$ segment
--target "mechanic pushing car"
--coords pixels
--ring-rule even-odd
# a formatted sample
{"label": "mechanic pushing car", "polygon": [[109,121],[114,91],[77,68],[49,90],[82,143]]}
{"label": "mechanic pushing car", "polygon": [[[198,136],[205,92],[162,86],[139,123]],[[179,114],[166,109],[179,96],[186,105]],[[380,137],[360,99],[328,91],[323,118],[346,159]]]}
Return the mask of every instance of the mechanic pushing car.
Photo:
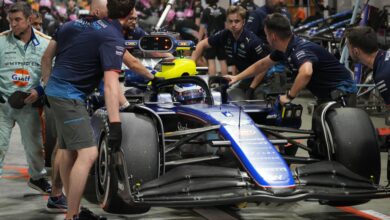
{"label": "mechanic pushing car", "polygon": [[[269,54],[269,50],[262,40],[250,31],[244,28],[246,14],[246,10],[240,6],[230,6],[227,11],[227,29],[222,30],[199,42],[191,58],[195,61],[199,58],[204,50],[208,48],[224,48],[226,54],[240,72],[247,68],[258,60],[265,57]],[[248,79],[240,82],[238,89],[233,89],[240,93],[240,90],[245,93],[249,90],[252,79]]]}
{"label": "mechanic pushing car", "polygon": [[[114,149],[118,149],[121,143],[122,135],[119,113],[119,74],[125,49],[125,44],[122,32],[122,26],[126,24],[126,19],[133,9],[135,4],[133,0],[112,0],[107,3],[109,19],[101,19],[91,16],[67,23],[58,30],[54,38],[57,43],[56,48],[56,61],[46,88],[46,93],[55,118],[60,150],[63,154],[61,158],[61,172],[68,200],[68,210],[65,219],[79,219],[80,203],[87,179],[89,171],[97,157],[98,152],[90,123],[89,116],[85,106],[85,99],[88,94],[92,93],[104,76],[105,96],[105,102],[107,107],[109,122],[109,130],[108,145]],[[100,217],[92,216],[98,219]]]}
{"label": "mechanic pushing car", "polygon": [[[365,26],[357,26],[346,30],[348,31],[346,33],[347,43],[348,47],[351,58],[355,61],[363,64],[373,70],[373,74],[375,83],[377,88],[384,100],[387,107],[387,114],[390,114],[390,63],[389,59],[390,55],[390,51],[386,51],[378,49],[378,42],[376,33],[371,27]],[[386,120],[387,125],[390,125],[390,119]]]}
{"label": "mechanic pushing car", "polygon": [[313,95],[317,97],[318,104],[332,100],[331,91],[339,90],[345,94],[347,105],[354,105],[357,88],[353,80],[351,75],[345,67],[331,54],[319,45],[296,36],[292,33],[289,20],[283,15],[279,13],[275,13],[267,16],[265,22],[265,32],[270,45],[274,50],[271,54],[255,63],[238,75],[234,76],[225,76],[230,80],[230,84],[234,83],[242,79],[258,74],[264,74],[266,70],[279,61],[285,61],[293,72],[295,79],[291,89],[284,95],[280,96],[280,103],[285,104],[291,102],[298,94],[305,87],[311,91]]}

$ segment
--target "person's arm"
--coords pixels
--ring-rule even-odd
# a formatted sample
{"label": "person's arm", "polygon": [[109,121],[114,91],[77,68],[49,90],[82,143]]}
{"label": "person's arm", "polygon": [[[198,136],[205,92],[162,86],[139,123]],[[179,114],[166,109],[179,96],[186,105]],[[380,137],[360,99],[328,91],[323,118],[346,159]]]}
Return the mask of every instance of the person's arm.
{"label": "person's arm", "polygon": [[125,54],[124,52],[123,62],[126,66],[135,72],[148,79],[151,80],[155,77],[154,76],[153,74],[149,72],[149,70],[145,68],[139,60],[133,56],[126,50]]}
{"label": "person's arm", "polygon": [[313,73],[313,66],[311,62],[307,61],[300,66],[298,74],[294,81],[293,85],[288,94],[290,98],[287,97],[287,94],[285,95],[280,96],[280,103],[283,104],[290,102],[293,98],[295,98],[302,89],[305,88],[310,81]]}
{"label": "person's arm", "polygon": [[119,75],[117,72],[110,70],[104,72],[104,90],[105,106],[106,106],[110,123],[116,122],[120,122],[119,109],[120,98],[119,93],[120,89],[119,80]]}
{"label": "person's arm", "polygon": [[[56,41],[52,40],[50,40],[49,44],[43,55],[41,59],[41,80],[45,86],[47,82],[51,73],[52,67],[52,61],[55,55],[56,47]],[[26,97],[24,101],[26,104],[30,104],[36,102],[40,96],[44,95],[44,90],[41,84],[38,86],[30,90],[31,94],[27,97]]]}
{"label": "person's arm", "polygon": [[200,42],[203,38],[204,36],[205,38],[206,32],[206,27],[202,24],[200,24],[198,38],[198,42]]}
{"label": "person's arm", "polygon": [[50,76],[52,69],[52,63],[54,56],[55,58],[56,48],[57,44],[55,40],[50,40],[49,44],[43,55],[41,59],[41,63],[42,79],[43,83],[46,84]]}
{"label": "person's arm", "polygon": [[192,54],[190,58],[196,62],[202,54],[204,50],[211,47],[208,42],[208,38],[205,39],[199,42],[196,46],[195,52],[194,50]]}
{"label": "person's arm", "polygon": [[[262,75],[261,79],[265,74],[268,69],[274,65],[275,65],[276,62],[271,59],[270,56],[270,54],[262,59],[253,64],[239,74],[234,76],[230,75],[226,76],[223,76],[228,79],[231,82],[228,84],[233,84],[243,79],[249,78],[250,77],[256,74]],[[258,76],[259,78],[260,80],[260,76]]]}
{"label": "person's arm", "polygon": [[256,89],[257,86],[261,83],[264,78],[264,77],[266,74],[266,72],[258,74],[257,74],[252,81],[250,85],[250,88],[255,89]]}

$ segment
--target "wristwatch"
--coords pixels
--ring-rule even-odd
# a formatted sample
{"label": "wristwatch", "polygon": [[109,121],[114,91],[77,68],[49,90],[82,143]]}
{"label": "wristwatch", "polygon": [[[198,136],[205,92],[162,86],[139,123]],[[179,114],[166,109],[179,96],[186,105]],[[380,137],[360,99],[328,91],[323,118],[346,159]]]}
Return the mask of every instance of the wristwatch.
{"label": "wristwatch", "polygon": [[289,100],[294,100],[292,99],[296,98],[290,95],[290,90],[288,90],[286,94],[286,95]]}

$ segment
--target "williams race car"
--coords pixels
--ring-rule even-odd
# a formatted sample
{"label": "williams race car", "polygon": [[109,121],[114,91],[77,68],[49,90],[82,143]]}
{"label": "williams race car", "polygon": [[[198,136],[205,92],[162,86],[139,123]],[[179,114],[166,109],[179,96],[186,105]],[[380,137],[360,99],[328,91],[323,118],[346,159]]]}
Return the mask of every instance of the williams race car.
{"label": "williams race car", "polygon": [[[109,133],[107,112],[104,106],[94,110],[91,119],[99,150],[99,156],[95,165],[94,177],[98,201],[105,211],[115,213],[138,213],[147,212],[151,206],[182,207],[229,205],[244,202],[267,202],[284,203],[316,198],[321,204],[334,205],[352,205],[364,203],[372,199],[390,197],[390,188],[378,185],[380,178],[380,155],[376,132],[367,114],[362,110],[342,106],[343,95],[337,93],[339,102],[330,102],[317,107],[313,115],[313,130],[300,130],[302,106],[291,104],[280,107],[276,97],[257,102],[229,102],[226,91],[228,84],[224,78],[214,77],[206,81],[198,76],[182,76],[168,79],[139,92],[129,89],[126,93],[127,98],[134,106],[130,112],[121,112],[122,131],[123,135],[120,149],[116,150],[107,145],[107,137]],[[308,151],[309,157],[295,157],[297,148]],[[307,139],[307,144],[300,143],[296,139]],[[290,168],[292,164],[298,164],[295,169]]]}

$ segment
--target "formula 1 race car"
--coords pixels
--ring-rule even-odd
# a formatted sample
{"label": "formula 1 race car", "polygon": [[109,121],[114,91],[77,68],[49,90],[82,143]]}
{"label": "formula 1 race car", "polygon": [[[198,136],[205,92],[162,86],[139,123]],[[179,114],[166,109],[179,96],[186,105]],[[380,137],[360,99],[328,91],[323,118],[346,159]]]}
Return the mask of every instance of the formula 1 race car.
{"label": "formula 1 race car", "polygon": [[[140,93],[127,92],[126,97],[135,106],[130,112],[120,112],[123,136],[120,150],[115,150],[107,145],[108,127],[107,110],[103,107],[95,109],[91,117],[91,123],[98,143],[99,153],[94,172],[96,195],[101,206],[105,211],[115,213],[138,213],[147,212],[151,206],[186,207],[209,205],[229,205],[244,202],[271,202],[280,203],[293,202],[308,199],[317,199],[321,204],[334,205],[352,205],[364,203],[372,199],[390,197],[390,188],[378,185],[380,178],[380,155],[376,133],[368,115],[361,109],[343,107],[343,94],[335,94],[337,101],[323,104],[316,108],[313,114],[313,130],[300,130],[302,106],[292,104],[280,106],[276,97],[256,102],[229,102],[226,92],[229,83],[222,77],[215,77],[205,80],[197,76],[183,76],[175,78],[170,78],[157,84],[143,87],[149,88]],[[307,151],[308,157],[295,156],[297,147]],[[307,144],[300,143],[296,139],[307,139]],[[150,36],[143,40],[156,40]],[[298,164],[295,169],[290,168],[292,164]]]}

